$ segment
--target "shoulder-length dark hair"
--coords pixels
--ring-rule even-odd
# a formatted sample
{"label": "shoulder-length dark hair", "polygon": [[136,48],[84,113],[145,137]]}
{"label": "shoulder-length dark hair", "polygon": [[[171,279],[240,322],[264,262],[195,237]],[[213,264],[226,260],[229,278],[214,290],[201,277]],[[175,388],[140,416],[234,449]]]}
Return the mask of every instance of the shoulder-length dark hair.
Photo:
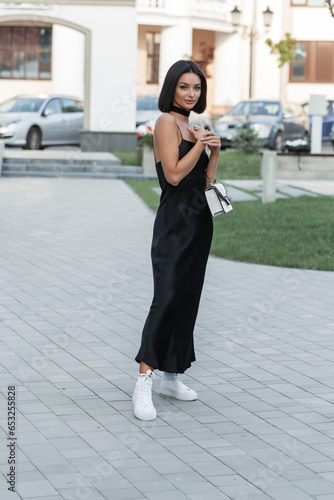
{"label": "shoulder-length dark hair", "polygon": [[206,107],[207,95],[207,84],[205,76],[197,64],[190,60],[179,60],[170,67],[166,75],[159,98],[158,106],[161,112],[169,112],[173,104],[175,89],[180,76],[185,73],[195,73],[201,78],[201,93],[198,101],[192,110],[198,113],[203,113]]}

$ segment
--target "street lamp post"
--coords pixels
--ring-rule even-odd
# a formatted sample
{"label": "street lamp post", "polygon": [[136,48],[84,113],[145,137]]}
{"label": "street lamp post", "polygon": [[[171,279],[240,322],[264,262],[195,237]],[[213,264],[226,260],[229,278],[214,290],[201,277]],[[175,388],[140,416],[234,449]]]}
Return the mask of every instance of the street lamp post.
{"label": "street lamp post", "polygon": [[[255,61],[255,43],[257,34],[256,23],[257,4],[257,0],[253,0],[253,8],[252,21],[250,29],[250,59],[249,82],[249,98],[253,98],[253,77],[254,73]],[[267,8],[263,13],[264,26],[267,28],[271,27],[272,21],[273,13],[268,6]],[[241,11],[235,6],[231,13],[232,19],[232,23],[235,27],[240,25]]]}

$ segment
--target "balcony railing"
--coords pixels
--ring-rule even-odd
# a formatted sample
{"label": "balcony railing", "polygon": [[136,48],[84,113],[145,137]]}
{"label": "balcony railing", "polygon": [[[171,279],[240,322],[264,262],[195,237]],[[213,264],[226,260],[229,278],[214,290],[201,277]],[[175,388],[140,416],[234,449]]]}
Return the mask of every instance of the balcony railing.
{"label": "balcony railing", "polygon": [[137,0],[137,8],[141,10],[142,9],[146,10],[149,9],[157,9],[161,10],[165,8],[165,0]]}
{"label": "balcony railing", "polygon": [[[219,20],[230,21],[230,6],[226,0],[190,0],[190,6],[189,17],[193,17]],[[137,8],[139,12],[149,12],[153,13],[166,12],[170,13],[176,16],[178,15],[178,4],[180,0],[137,0]],[[182,8],[182,15],[186,14]]]}
{"label": "balcony railing", "polygon": [[230,10],[229,6],[225,0],[191,0],[191,15],[198,17],[208,18],[212,19],[213,18],[221,20],[230,20]]}

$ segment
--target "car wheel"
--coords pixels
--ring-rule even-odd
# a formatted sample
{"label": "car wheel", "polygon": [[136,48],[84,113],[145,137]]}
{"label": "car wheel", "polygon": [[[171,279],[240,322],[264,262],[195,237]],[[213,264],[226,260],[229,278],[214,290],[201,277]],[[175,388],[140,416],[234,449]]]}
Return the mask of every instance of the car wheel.
{"label": "car wheel", "polygon": [[282,133],[280,132],[278,132],[275,137],[274,143],[274,147],[273,149],[277,151],[281,151],[282,149],[283,144],[283,140]]}
{"label": "car wheel", "polygon": [[32,127],[27,134],[26,143],[25,149],[30,150],[37,150],[41,149],[41,141],[42,137],[40,129],[37,127]]}

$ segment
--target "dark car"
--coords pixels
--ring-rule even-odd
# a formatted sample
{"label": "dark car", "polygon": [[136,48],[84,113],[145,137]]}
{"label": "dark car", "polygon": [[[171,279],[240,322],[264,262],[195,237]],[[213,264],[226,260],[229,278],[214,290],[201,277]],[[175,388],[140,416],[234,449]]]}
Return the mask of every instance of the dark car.
{"label": "dark car", "polygon": [[[322,137],[322,141],[327,141],[331,140],[330,132],[334,123],[334,100],[327,100],[327,113],[324,117],[323,115]],[[304,111],[309,117],[310,129],[310,133],[311,135],[312,121],[312,116],[309,116],[309,107],[309,103],[305,103],[301,105],[303,106]]]}
{"label": "dark car", "polygon": [[329,136],[329,138],[332,144],[332,146],[334,151],[334,122],[333,124],[330,131]]}
{"label": "dark car", "polygon": [[254,129],[263,141],[263,147],[277,150],[281,150],[283,145],[286,140],[294,140],[300,138],[308,140],[309,136],[309,121],[301,106],[295,103],[270,100],[247,100],[239,103],[226,114],[219,118],[215,124],[215,133],[220,136],[222,149],[233,146],[238,127],[248,120],[252,122]]}

